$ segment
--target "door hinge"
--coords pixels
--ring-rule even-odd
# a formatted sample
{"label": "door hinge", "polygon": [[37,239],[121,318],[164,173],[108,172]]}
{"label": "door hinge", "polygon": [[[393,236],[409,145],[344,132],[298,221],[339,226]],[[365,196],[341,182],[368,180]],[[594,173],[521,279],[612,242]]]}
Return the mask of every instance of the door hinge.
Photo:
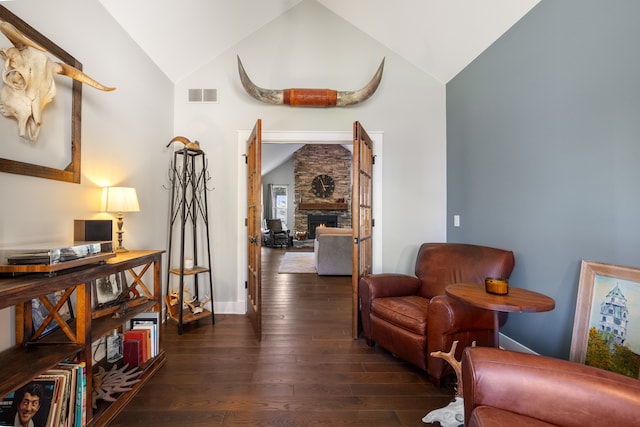
{"label": "door hinge", "polygon": [[372,158],[372,165],[375,165],[376,161],[376,159],[377,155],[373,155]]}
{"label": "door hinge", "polygon": [[245,289],[248,289],[248,282],[246,281],[244,282],[245,286]]}
{"label": "door hinge", "polygon": [[245,164],[248,164],[248,156],[245,152],[245,154],[242,154],[242,155],[244,158]]}
{"label": "door hinge", "polygon": [[248,226],[248,218],[245,218],[244,221],[245,228],[246,227]]}
{"label": "door hinge", "polygon": [[374,227],[375,227],[375,219],[372,218],[371,221],[371,226]]}

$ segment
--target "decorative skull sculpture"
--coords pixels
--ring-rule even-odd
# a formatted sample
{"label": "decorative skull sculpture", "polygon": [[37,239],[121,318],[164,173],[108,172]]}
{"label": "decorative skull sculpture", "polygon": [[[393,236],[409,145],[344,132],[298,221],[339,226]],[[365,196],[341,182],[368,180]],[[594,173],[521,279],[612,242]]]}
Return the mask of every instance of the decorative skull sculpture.
{"label": "decorative skull sculpture", "polygon": [[44,107],[52,101],[56,94],[54,74],[64,75],[100,90],[111,91],[115,89],[103,86],[79,70],[67,64],[51,61],[45,53],[46,49],[29,39],[12,25],[6,22],[0,22],[0,31],[11,41],[14,46],[0,49],[0,55],[5,61],[2,73],[2,78],[5,84],[0,90],[0,113],[6,117],[14,117],[18,123],[19,135],[35,142],[39,135]]}

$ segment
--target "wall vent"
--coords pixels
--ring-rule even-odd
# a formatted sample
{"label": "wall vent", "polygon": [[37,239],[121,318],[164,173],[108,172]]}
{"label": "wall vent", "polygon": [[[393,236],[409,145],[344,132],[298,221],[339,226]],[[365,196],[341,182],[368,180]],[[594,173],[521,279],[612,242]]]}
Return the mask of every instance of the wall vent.
{"label": "wall vent", "polygon": [[193,103],[218,103],[218,89],[210,88],[206,88],[204,89],[188,89],[188,102]]}

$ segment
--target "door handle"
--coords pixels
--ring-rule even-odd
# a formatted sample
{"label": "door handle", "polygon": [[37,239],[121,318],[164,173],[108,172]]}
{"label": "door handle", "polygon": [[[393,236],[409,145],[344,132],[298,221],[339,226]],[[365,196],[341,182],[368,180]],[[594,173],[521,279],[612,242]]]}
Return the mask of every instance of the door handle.
{"label": "door handle", "polygon": [[254,243],[253,244],[257,243],[258,240],[257,236],[253,235],[248,237],[250,238],[249,239],[250,243]]}

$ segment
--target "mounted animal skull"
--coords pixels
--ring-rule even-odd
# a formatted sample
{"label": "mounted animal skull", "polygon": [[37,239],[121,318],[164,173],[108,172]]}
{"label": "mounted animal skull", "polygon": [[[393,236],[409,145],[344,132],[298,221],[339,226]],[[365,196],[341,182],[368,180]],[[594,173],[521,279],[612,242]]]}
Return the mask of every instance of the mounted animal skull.
{"label": "mounted animal skull", "polygon": [[237,60],[239,73],[242,85],[247,93],[254,98],[262,102],[279,105],[285,105],[307,107],[344,107],[362,102],[371,97],[378,87],[381,81],[384,67],[384,57],[380,64],[376,73],[369,83],[361,89],[353,91],[340,91],[329,89],[301,88],[281,89],[277,90],[261,88],[253,83],[248,76],[238,55]]}
{"label": "mounted animal skull", "polygon": [[54,74],[64,75],[85,84],[104,91],[111,91],[115,89],[103,86],[76,68],[64,63],[53,62],[45,53],[46,49],[29,39],[12,25],[6,22],[0,22],[0,31],[11,41],[14,46],[0,49],[0,55],[5,61],[2,74],[2,78],[5,84],[0,90],[0,113],[6,117],[13,117],[18,121],[19,135],[35,142],[39,135],[41,125],[43,108],[52,101],[56,94]]}

